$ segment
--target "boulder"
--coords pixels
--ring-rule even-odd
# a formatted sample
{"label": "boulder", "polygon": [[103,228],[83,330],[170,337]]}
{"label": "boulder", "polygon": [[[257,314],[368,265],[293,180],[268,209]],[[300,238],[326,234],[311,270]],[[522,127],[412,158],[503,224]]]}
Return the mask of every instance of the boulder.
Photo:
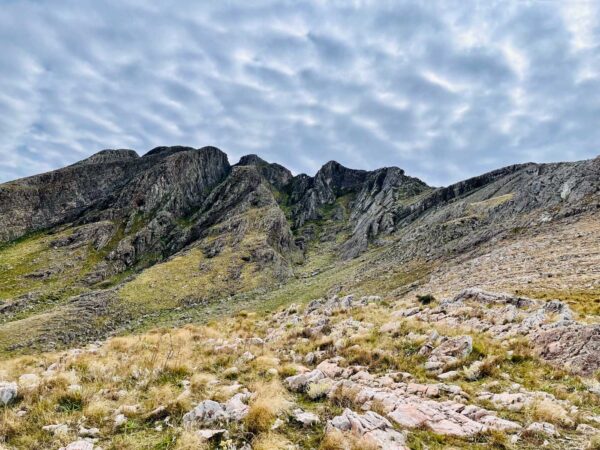
{"label": "boulder", "polygon": [[490,429],[502,431],[517,430],[521,428],[518,423],[498,418],[489,411],[474,405],[465,406],[461,403],[449,401],[439,402],[431,400],[421,400],[417,398],[409,398],[391,406],[391,412],[386,415],[402,426],[408,428],[419,428],[426,427],[438,434],[462,437],[472,436]]}
{"label": "boulder", "polygon": [[558,435],[556,429],[553,424],[546,422],[534,422],[529,425],[526,429],[526,431],[531,433],[540,434],[553,437]]}
{"label": "boulder", "polygon": [[379,331],[382,333],[393,333],[397,332],[401,329],[402,325],[402,323],[397,321],[392,321],[384,324],[380,327]]}
{"label": "boulder", "polygon": [[450,381],[455,379],[459,377],[459,375],[460,375],[458,371],[449,371],[438,375],[437,378],[443,381]]}
{"label": "boulder", "polygon": [[369,411],[362,415],[360,415],[346,408],[340,416],[337,416],[328,422],[327,429],[336,429],[345,432],[351,432],[356,435],[361,436],[366,440],[377,446],[377,448],[384,450],[407,450],[405,436],[401,433],[393,429],[391,423],[385,418],[375,412]]}
{"label": "boulder", "polygon": [[238,393],[225,403],[225,411],[228,417],[234,420],[239,421],[243,420],[248,413],[249,407],[246,403],[251,395],[247,393]]}
{"label": "boulder", "polygon": [[243,364],[249,362],[250,362],[255,359],[255,355],[249,351],[245,351],[239,358],[238,357],[237,364]]}
{"label": "boulder", "polygon": [[536,350],[542,358],[558,366],[568,368],[583,375],[591,375],[600,369],[600,325],[571,324],[567,326],[562,326],[536,333],[531,337]]}
{"label": "boulder", "polygon": [[247,339],[247,343],[250,345],[261,346],[263,346],[265,343],[263,339],[258,337],[252,337]]}
{"label": "boulder", "polygon": [[309,427],[314,425],[320,422],[319,418],[316,414],[309,412],[303,410],[298,408],[292,412],[292,418],[297,422],[301,424],[305,427]]}
{"label": "boulder", "polygon": [[499,431],[505,432],[518,431],[522,429],[521,425],[515,422],[504,419],[490,414],[482,417],[478,419],[478,422],[484,424],[490,428]]}
{"label": "boulder", "polygon": [[18,388],[16,383],[12,382],[0,382],[0,404],[6,405],[15,400],[18,394]]}
{"label": "boulder", "polygon": [[94,450],[95,448],[94,444],[92,442],[84,440],[80,440],[72,442],[65,447],[62,447],[58,450]]}
{"label": "boulder", "polygon": [[344,370],[338,366],[336,362],[332,360],[327,360],[322,362],[317,366],[317,370],[320,370],[325,376],[330,378],[334,378],[342,374]]}
{"label": "boulder", "polygon": [[225,410],[220,403],[210,400],[205,400],[198,405],[191,411],[187,413],[183,416],[183,423],[184,427],[190,427],[196,425],[208,425],[221,422],[225,422],[229,419],[229,415]]}
{"label": "boulder", "polygon": [[512,411],[520,411],[531,403],[531,399],[521,393],[516,393],[504,392],[496,394],[486,393],[482,393],[479,395],[479,399],[488,400],[498,409],[504,409]]}
{"label": "boulder", "polygon": [[38,375],[31,373],[27,374],[24,374],[19,377],[18,381],[18,385],[21,389],[26,391],[35,389],[39,386],[40,382],[40,378]]}
{"label": "boulder", "polygon": [[286,378],[285,383],[289,389],[295,392],[304,392],[307,388],[310,383],[316,382],[325,378],[325,374],[319,369],[315,369],[315,370]]}
{"label": "boulder", "polygon": [[454,303],[468,300],[486,304],[508,304],[513,305],[519,308],[529,307],[535,304],[535,300],[524,297],[520,297],[505,293],[497,293],[487,292],[477,288],[467,288],[455,296],[451,301]]}
{"label": "boulder", "polygon": [[203,430],[199,430],[195,433],[203,440],[208,441],[214,438],[227,436],[228,432],[226,429],[201,429]]}
{"label": "boulder", "polygon": [[598,429],[589,425],[585,424],[579,424],[576,429],[577,432],[582,434],[589,435],[594,435],[598,433]]}
{"label": "boulder", "polygon": [[124,405],[119,406],[116,411],[117,414],[123,414],[127,417],[131,417],[137,415],[140,411],[141,407],[137,404],[131,405],[124,404]]}
{"label": "boulder", "polygon": [[435,363],[441,363],[444,365],[449,365],[454,364],[466,357],[472,352],[473,344],[472,337],[468,335],[464,335],[448,339],[432,350],[429,355],[428,362],[431,367]]}
{"label": "boulder", "polygon": [[67,424],[53,424],[51,425],[47,425],[42,427],[42,431],[43,430],[55,435],[64,435],[68,433],[69,432],[69,428]]}
{"label": "boulder", "polygon": [[117,414],[114,419],[114,424],[115,428],[118,428],[122,426],[126,423],[127,423],[127,417],[123,414]]}
{"label": "boulder", "polygon": [[79,437],[88,438],[96,438],[100,436],[100,430],[97,428],[87,428],[82,425],[81,425],[79,429],[78,434]]}

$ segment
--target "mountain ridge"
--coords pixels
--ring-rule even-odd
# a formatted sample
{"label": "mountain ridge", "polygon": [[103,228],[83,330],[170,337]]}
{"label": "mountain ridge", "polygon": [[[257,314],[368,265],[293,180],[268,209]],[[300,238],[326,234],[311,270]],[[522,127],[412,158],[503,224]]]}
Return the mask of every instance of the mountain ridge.
{"label": "mountain ridge", "polygon": [[[334,161],[326,162],[314,176],[295,174],[279,164],[268,162],[256,155],[247,155],[231,166],[226,154],[215,147],[158,147],[141,156],[131,150],[103,150],[65,169],[0,184],[0,241],[7,261],[20,252],[30,255],[0,267],[0,295],[4,325],[0,325],[0,348],[16,350],[57,342],[46,328],[25,345],[12,335],[14,327],[42,319],[44,314],[73,315],[69,302],[76,306],[82,293],[90,299],[96,291],[105,304],[116,304],[116,310],[103,315],[107,333],[122,326],[137,326],[141,317],[151,318],[153,314],[174,314],[178,303],[188,305],[211,303],[226,297],[261,299],[269,292],[282,292],[313,276],[320,292],[349,288],[364,276],[378,277],[376,269],[395,272],[398,264],[410,267],[403,276],[408,280],[430,272],[436,264],[484,247],[487,242],[514,236],[515,231],[597,214],[599,205],[600,158],[577,162],[545,164],[528,163],[509,166],[441,188],[434,188],[394,166],[370,171],[349,169]],[[133,298],[128,286],[138,286],[153,273],[158,279],[147,282],[156,286],[169,283],[175,288],[163,287],[176,302],[164,302],[149,289],[144,303]],[[191,276],[207,280],[203,286],[186,286],[186,279],[160,273],[181,264],[185,272],[189,263],[195,267]],[[72,339],[87,339],[85,333],[67,332],[58,339],[62,346]],[[335,275],[330,271],[336,267],[346,268]],[[88,337],[102,335],[103,331],[94,330]],[[128,306],[131,301],[137,305],[133,310]]]}

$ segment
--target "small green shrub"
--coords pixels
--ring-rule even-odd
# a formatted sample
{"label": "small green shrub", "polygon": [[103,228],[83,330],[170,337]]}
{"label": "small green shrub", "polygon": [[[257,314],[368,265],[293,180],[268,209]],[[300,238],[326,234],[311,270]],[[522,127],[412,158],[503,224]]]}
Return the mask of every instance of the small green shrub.
{"label": "small green shrub", "polygon": [[424,295],[417,295],[417,300],[423,305],[428,305],[436,301],[435,297],[431,294],[428,294]]}
{"label": "small green shrub", "polygon": [[70,393],[62,396],[58,399],[57,412],[70,413],[83,410],[83,401],[81,395],[78,393]]}

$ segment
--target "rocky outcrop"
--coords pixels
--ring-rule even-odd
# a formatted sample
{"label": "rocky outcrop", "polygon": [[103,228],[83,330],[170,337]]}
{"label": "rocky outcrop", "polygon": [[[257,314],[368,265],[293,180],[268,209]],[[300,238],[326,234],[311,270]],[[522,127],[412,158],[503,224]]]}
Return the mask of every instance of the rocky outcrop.
{"label": "rocky outcrop", "polygon": [[103,249],[109,242],[116,230],[116,227],[114,223],[109,221],[101,221],[78,227],[75,232],[67,236],[55,240],[51,242],[51,246],[55,248],[60,247],[68,247],[70,250],[91,244],[94,249],[98,251]]}
{"label": "rocky outcrop", "polygon": [[230,421],[240,422],[248,414],[249,408],[247,404],[251,394],[247,393],[239,393],[235,395],[229,400],[222,404],[212,400],[205,400],[198,404],[195,408],[184,415],[182,419],[184,427],[189,428],[209,426],[213,426],[217,424],[224,424]]}
{"label": "rocky outcrop", "polygon": [[48,228],[71,221],[90,222],[123,218],[133,219],[139,214],[146,214],[160,210],[180,217],[188,213],[206,196],[207,192],[224,178],[230,170],[226,155],[215,147],[207,147],[197,150],[185,147],[157,148],[140,158],[134,151],[114,150],[105,150],[85,160],[60,170],[15,181],[0,185],[0,209],[3,213],[0,217],[0,242],[15,239],[27,233]]}
{"label": "rocky outcrop", "polygon": [[[277,200],[286,210],[293,229],[297,231],[312,221],[330,220],[340,224],[332,233],[347,233],[349,237],[340,245],[339,254],[342,258],[356,257],[382,237],[389,236],[396,243],[390,249],[390,257],[401,259],[444,256],[467,250],[495,236],[537,221],[545,221],[598,208],[600,163],[598,159],[574,163],[513,165],[444,188],[434,189],[394,167],[368,171],[349,169],[333,161],[327,163],[312,177],[303,174],[295,177],[283,166],[265,161],[255,155],[246,155],[235,167],[240,169],[252,167],[277,196]],[[113,269],[101,268],[100,274],[119,271],[136,263],[144,255],[169,255],[179,250],[186,237],[178,228],[207,212],[211,192],[231,175],[236,180],[240,171],[232,171],[225,154],[216,148],[158,147],[141,157],[131,150],[104,150],[83,161],[60,170],[0,185],[0,243],[17,238],[27,233],[72,221],[83,224],[109,221],[124,228],[124,237],[111,257]],[[224,209],[215,204],[213,216]]]}
{"label": "rocky outcrop", "polygon": [[106,150],[80,163],[52,172],[14,181],[0,185],[0,243],[18,238],[28,233],[58,225],[75,219],[96,203],[111,195],[142,169],[151,165],[148,159],[139,158],[135,153]]}
{"label": "rocky outcrop", "polygon": [[[595,324],[589,325],[574,321],[574,315],[568,305],[558,300],[542,301],[505,293],[496,293],[470,288],[460,292],[452,298],[441,300],[440,305],[409,312],[411,317],[424,322],[439,323],[452,328],[459,327],[487,333],[499,340],[523,336],[530,340],[539,356],[548,362],[582,375],[591,375],[600,369],[600,325]],[[436,354],[441,353],[444,358],[450,358],[452,364],[457,362],[453,357],[465,356],[462,349],[469,349],[469,336],[449,339],[433,350],[430,359],[433,365],[429,368],[434,370],[443,368],[445,364],[438,365]]]}
{"label": "rocky outcrop", "polygon": [[0,402],[3,405],[7,405],[11,402],[16,399],[18,392],[18,388],[17,383],[11,382],[0,382]]}
{"label": "rocky outcrop", "polygon": [[541,164],[525,164],[506,167],[447,187],[434,190],[404,208],[397,209],[396,241],[389,250],[389,258],[400,262],[421,257],[429,260],[463,254],[475,249],[482,243],[511,234],[519,230],[532,228],[578,214],[595,213],[600,206],[600,158],[571,163]]}
{"label": "rocky outcrop", "polygon": [[212,425],[216,423],[222,423],[227,421],[229,417],[222,405],[220,403],[210,400],[206,400],[202,402],[191,411],[185,414],[182,420],[185,427],[190,427],[196,425],[202,426],[207,425]]}
{"label": "rocky outcrop", "polygon": [[183,218],[193,212],[206,198],[209,192],[226,177],[230,170],[226,154],[214,147],[205,147],[197,150],[189,148],[179,148],[175,151],[167,150],[157,153],[150,152],[142,158],[155,158],[159,159],[149,168],[141,172],[128,181],[127,185],[114,196],[106,200],[100,207],[106,209],[100,216],[109,216],[113,219],[119,216],[130,217],[136,214],[150,214],[154,212],[164,212],[179,218]]}
{"label": "rocky outcrop", "polygon": [[429,355],[428,362],[429,364],[440,365],[440,367],[452,366],[456,364],[461,360],[468,356],[472,351],[473,346],[472,337],[467,335],[448,339],[443,342],[438,346],[433,349]]}
{"label": "rocky outcrop", "polygon": [[252,251],[250,255],[245,257],[245,262],[257,262],[262,268],[268,265],[273,267],[278,278],[284,279],[292,275],[290,265],[298,256],[292,232],[284,214],[278,206],[268,183],[256,168],[251,166],[235,166],[226,180],[208,196],[199,210],[191,219],[193,223],[178,241],[182,245],[188,245],[196,241],[208,238],[210,244],[202,244],[205,252],[208,256],[218,254],[220,248],[227,242],[233,246],[249,233],[258,233],[265,237],[264,245],[257,245]]}
{"label": "rocky outcrop", "polygon": [[[457,386],[443,384],[429,385],[393,381],[397,374],[387,374],[377,377],[358,367],[339,368],[334,360],[327,362],[328,375],[318,368],[310,372],[290,377],[285,380],[289,389],[295,392],[303,392],[312,384],[317,383],[327,387],[328,396],[335,397],[337,392],[352,392],[354,401],[361,405],[364,410],[369,410],[375,403],[385,413],[386,417],[404,428],[417,428],[426,427],[439,434],[465,437],[475,435],[491,429],[501,431],[518,431],[522,427],[517,423],[499,418],[495,413],[474,405],[465,405],[464,400],[469,397]],[[381,429],[391,428],[387,419],[371,412],[369,417],[355,417],[353,412],[349,410],[347,414],[333,420],[329,425],[341,430],[362,429],[359,425],[366,419],[366,423],[372,423],[374,419],[378,424],[387,425]],[[454,396],[458,401],[442,401],[435,399],[445,393]],[[360,435],[379,427],[365,426]],[[356,421],[356,426],[349,428],[347,424]]]}
{"label": "rocky outcrop", "polygon": [[304,175],[300,175],[292,180],[288,189],[290,193],[291,212],[295,228],[301,227],[308,221],[323,218],[319,209],[325,205],[331,205],[341,196],[358,192],[361,188],[367,176],[367,171],[349,169],[334,161],[330,161],[321,168],[313,179]]}
{"label": "rocky outcrop", "polygon": [[176,151],[166,149],[154,155],[163,156],[162,160],[130,181],[117,197],[105,201],[94,214],[89,215],[86,220],[98,219],[102,220],[120,218],[126,219],[125,232],[129,231],[108,256],[109,268],[102,267],[104,275],[125,270],[149,254],[160,255],[156,260],[160,260],[180,250],[186,244],[184,231],[179,225],[181,221],[197,213],[198,209],[203,208],[212,190],[226,178],[230,170],[226,155],[215,147],[206,147],[199,150],[180,149]]}
{"label": "rocky outcrop", "polygon": [[342,255],[346,258],[354,257],[366,250],[370,241],[378,236],[391,234],[395,231],[398,218],[402,216],[411,200],[430,190],[428,186],[418,179],[406,176],[403,170],[394,167],[369,172],[353,205],[349,220],[353,227],[352,236],[342,247]]}
{"label": "rocky outcrop", "polygon": [[237,166],[252,166],[256,167],[264,178],[277,189],[281,189],[291,181],[293,177],[292,173],[284,167],[275,163],[268,163],[256,155],[252,154],[242,157],[238,163]]}
{"label": "rocky outcrop", "polygon": [[386,450],[407,450],[406,439],[404,435],[394,429],[389,421],[375,412],[369,411],[362,415],[358,414],[347,408],[346,408],[340,416],[336,416],[332,420],[328,422],[327,428],[330,430],[339,430],[345,432],[351,432],[361,437],[371,445],[375,445],[377,449]]}
{"label": "rocky outcrop", "polygon": [[532,336],[532,340],[539,354],[543,359],[565,368],[577,371],[585,375],[592,375],[600,369],[600,325],[575,324],[557,325],[555,328],[538,332]]}

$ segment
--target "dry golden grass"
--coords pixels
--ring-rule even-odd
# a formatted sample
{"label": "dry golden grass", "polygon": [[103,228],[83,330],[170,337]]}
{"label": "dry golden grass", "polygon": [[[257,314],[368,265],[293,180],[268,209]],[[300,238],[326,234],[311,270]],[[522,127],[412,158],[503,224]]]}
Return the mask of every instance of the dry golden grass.
{"label": "dry golden grass", "polygon": [[106,417],[108,417],[112,411],[112,407],[111,402],[103,399],[99,399],[97,400],[93,400],[87,403],[84,407],[83,412],[84,416],[88,419],[89,423],[95,426],[101,426],[103,423]]}
{"label": "dry golden grass", "polygon": [[252,445],[253,450],[285,450],[294,448],[293,444],[283,436],[276,433],[270,432],[259,435],[253,442]]}
{"label": "dry golden grass", "polygon": [[177,440],[175,445],[174,450],[207,450],[210,448],[208,444],[195,433],[190,431],[183,431],[179,436]]}
{"label": "dry golden grass", "polygon": [[330,380],[323,380],[318,382],[312,383],[308,386],[307,395],[310,399],[315,400],[322,398],[328,393],[330,389],[332,384]]}
{"label": "dry golden grass", "polygon": [[320,444],[319,450],[377,450],[378,446],[374,443],[363,438],[357,436],[349,432],[343,433],[337,430],[327,432]]}
{"label": "dry golden grass", "polygon": [[346,442],[344,436],[341,431],[336,430],[332,430],[325,435],[320,445],[319,450],[347,450]]}
{"label": "dry golden grass", "polygon": [[244,420],[249,430],[253,432],[263,432],[269,430],[277,416],[287,411],[291,406],[289,395],[285,389],[277,379],[269,382],[259,382],[254,385],[255,396],[250,404],[250,408],[248,414]]}
{"label": "dry golden grass", "polygon": [[339,385],[330,395],[329,398],[332,403],[337,406],[344,408],[355,408],[357,401],[357,396],[359,392],[354,388],[350,388],[343,385]]}
{"label": "dry golden grass", "polygon": [[565,426],[571,426],[575,423],[569,416],[566,410],[560,405],[552,401],[544,399],[535,402],[531,408],[531,416],[537,421],[543,421]]}
{"label": "dry golden grass", "polygon": [[215,375],[208,373],[204,373],[195,373],[190,379],[190,387],[193,393],[198,395],[205,393],[210,383],[213,383],[217,381],[217,377]]}
{"label": "dry golden grass", "polygon": [[278,368],[280,365],[280,359],[273,356],[267,355],[262,355],[253,360],[251,364],[253,368],[259,372],[264,373],[273,368]]}
{"label": "dry golden grass", "polygon": [[600,450],[600,434],[598,434],[593,436],[590,440],[590,441],[586,447],[586,450]]}

